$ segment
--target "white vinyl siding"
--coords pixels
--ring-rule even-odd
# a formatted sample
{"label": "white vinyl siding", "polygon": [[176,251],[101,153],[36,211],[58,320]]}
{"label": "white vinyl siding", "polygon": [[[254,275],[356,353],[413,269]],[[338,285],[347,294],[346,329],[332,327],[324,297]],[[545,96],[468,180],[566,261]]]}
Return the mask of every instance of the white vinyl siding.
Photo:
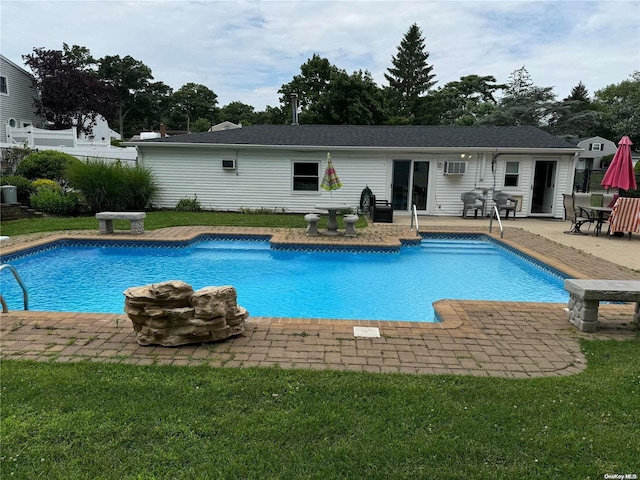
{"label": "white vinyl siding", "polygon": [[384,187],[387,182],[387,164],[386,155],[368,156],[361,158],[332,152],[332,160],[336,171],[344,186],[330,193],[320,189],[313,191],[293,191],[292,186],[293,162],[318,162],[320,178],[326,165],[326,151],[303,153],[280,150],[238,150],[235,170],[222,170],[221,159],[235,157],[236,151],[207,148],[145,147],[138,159],[141,164],[150,167],[161,189],[154,205],[165,208],[173,208],[181,198],[197,196],[203,209],[237,211],[244,209],[267,209],[290,212],[313,212],[315,205],[332,197],[334,202],[345,203],[355,208],[359,206],[361,192],[367,184],[376,195],[386,195]]}
{"label": "white vinyl siding", "polygon": [[[534,160],[531,156],[522,154],[499,154],[492,169],[493,154],[487,154],[482,162],[482,154],[474,154],[467,161],[466,175],[444,175],[444,161],[459,161],[460,154],[407,154],[403,152],[364,152],[330,151],[334,167],[344,186],[330,193],[320,189],[316,191],[293,191],[293,165],[297,162],[317,162],[319,182],[326,166],[326,150],[303,152],[285,148],[273,149],[241,148],[235,150],[212,146],[187,146],[181,147],[144,145],[140,148],[139,163],[150,167],[160,187],[160,192],[153,205],[173,209],[180,199],[197,197],[203,208],[208,210],[237,211],[244,209],[268,209],[279,212],[308,213],[316,211],[315,206],[330,199],[358,208],[362,190],[368,186],[376,197],[390,200],[393,164],[393,159],[407,159],[429,163],[429,173],[426,215],[459,216],[462,211],[461,193],[468,191],[482,192],[487,189],[487,215],[493,205],[492,192],[494,188],[522,198],[518,216],[526,216],[529,210]],[[562,192],[571,191],[573,156],[545,156],[537,159],[558,161],[554,217],[562,218]],[[508,162],[518,162],[519,187],[503,187],[502,183]],[[222,159],[236,159],[236,170],[223,169],[221,163]]]}

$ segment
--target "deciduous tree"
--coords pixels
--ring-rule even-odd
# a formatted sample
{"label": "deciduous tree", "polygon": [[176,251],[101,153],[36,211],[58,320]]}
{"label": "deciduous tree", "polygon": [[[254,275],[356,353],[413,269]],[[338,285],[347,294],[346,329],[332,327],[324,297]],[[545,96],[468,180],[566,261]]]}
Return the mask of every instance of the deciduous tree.
{"label": "deciduous tree", "polygon": [[254,107],[250,105],[238,101],[234,101],[221,108],[219,114],[219,121],[221,122],[228,121],[236,124],[249,125],[255,123],[254,118],[255,116]]}
{"label": "deciduous tree", "polygon": [[110,85],[114,93],[114,97],[115,115],[109,120],[115,120],[118,125],[120,134],[124,137],[124,130],[125,120],[130,113],[136,108],[136,103],[142,95],[148,91],[150,85],[150,81],[153,80],[151,69],[139,61],[128,55],[121,59],[119,55],[107,56],[99,60],[98,75],[106,84]]}
{"label": "deciduous tree", "polygon": [[312,106],[318,102],[323,95],[327,93],[330,87],[332,75],[338,72],[338,68],[330,63],[328,59],[322,58],[315,53],[308,61],[301,66],[301,74],[294,76],[291,82],[283,85],[278,92],[281,94],[280,100],[283,110],[291,112],[291,94],[296,92],[298,100],[298,105],[300,110],[299,119],[299,123],[315,123],[315,120],[309,112]]}
{"label": "deciduous tree", "polygon": [[217,117],[217,95],[207,87],[203,85],[190,82],[184,85],[177,91],[172,96],[173,107],[175,112],[186,117],[186,130],[190,131],[190,123],[191,119],[202,118],[209,119],[213,125]]}
{"label": "deciduous tree", "polygon": [[640,150],[640,71],[636,71],[631,74],[629,79],[606,87],[595,92],[595,106],[602,113],[601,135],[617,143],[622,136],[628,135],[634,144],[633,149]]}
{"label": "deciduous tree", "polygon": [[34,74],[34,88],[37,93],[34,98],[37,114],[45,118],[56,129],[64,129],[76,126],[78,131],[90,135],[99,113],[108,118],[111,112],[113,90],[99,80],[92,68],[93,60],[88,49],[74,45],[71,49],[67,44],[63,44],[63,50],[47,50],[43,48],[34,48],[33,53],[23,56],[25,63]]}
{"label": "deciduous tree", "polygon": [[573,139],[585,137],[592,135],[598,130],[598,125],[600,121],[600,114],[593,106],[586,86],[580,81],[572,90],[570,94],[555,106],[554,113],[549,121],[548,130],[553,134],[564,137],[568,139]]}
{"label": "deciduous tree", "polygon": [[498,103],[498,107],[490,114],[483,117],[479,123],[504,126],[528,126],[545,127],[554,114],[555,103],[555,95],[552,91],[554,87],[539,87],[535,86],[525,66],[512,72],[508,83],[505,95]]}
{"label": "deciduous tree", "polygon": [[495,93],[506,88],[506,85],[496,84],[496,78],[492,76],[469,75],[461,77],[459,81],[449,82],[445,86],[430,94],[433,98],[431,110],[437,110],[439,117],[438,123],[445,125],[473,125],[481,118],[494,109],[497,104]]}
{"label": "deciduous tree", "polygon": [[374,82],[369,72],[358,71],[349,76],[343,69],[332,73],[328,90],[324,93],[316,103],[309,108],[315,124],[329,124],[364,125],[385,123],[386,118],[385,99],[383,92]]}

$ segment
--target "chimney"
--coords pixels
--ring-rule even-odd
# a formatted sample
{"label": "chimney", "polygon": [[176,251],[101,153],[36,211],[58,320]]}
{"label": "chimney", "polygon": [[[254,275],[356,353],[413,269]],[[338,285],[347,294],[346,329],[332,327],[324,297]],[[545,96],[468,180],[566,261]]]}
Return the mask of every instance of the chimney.
{"label": "chimney", "polygon": [[164,124],[162,122],[160,125],[160,137],[162,138],[166,137],[166,128]]}
{"label": "chimney", "polygon": [[292,93],[291,95],[292,111],[292,125],[298,125],[298,97],[297,93]]}

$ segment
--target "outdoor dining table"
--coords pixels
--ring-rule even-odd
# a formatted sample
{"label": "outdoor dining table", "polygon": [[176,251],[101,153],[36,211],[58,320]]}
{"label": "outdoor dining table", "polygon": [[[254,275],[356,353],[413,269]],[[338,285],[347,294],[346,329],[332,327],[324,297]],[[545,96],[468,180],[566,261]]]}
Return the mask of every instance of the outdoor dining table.
{"label": "outdoor dining table", "polygon": [[594,231],[594,235],[597,237],[600,234],[602,226],[606,222],[605,213],[611,214],[614,208],[610,207],[602,207],[593,206],[589,207],[585,207],[592,212],[597,213],[596,224]]}
{"label": "outdoor dining table", "polygon": [[323,203],[315,205],[315,209],[328,211],[327,229],[319,232],[324,235],[333,236],[344,235],[344,231],[338,231],[337,212],[340,211],[345,211],[350,209],[349,205],[344,204],[332,203]]}

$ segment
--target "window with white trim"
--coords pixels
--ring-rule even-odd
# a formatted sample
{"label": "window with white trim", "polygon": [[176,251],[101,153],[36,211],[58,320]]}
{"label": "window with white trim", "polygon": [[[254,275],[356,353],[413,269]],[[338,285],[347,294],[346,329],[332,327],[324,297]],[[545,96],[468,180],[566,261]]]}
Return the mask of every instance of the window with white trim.
{"label": "window with white trim", "polygon": [[504,181],[504,187],[517,187],[519,183],[519,162],[506,162]]}
{"label": "window with white trim", "polygon": [[603,149],[603,144],[599,143],[591,143],[590,146],[589,150],[596,151],[602,151]]}
{"label": "window with white trim", "polygon": [[7,77],[4,76],[0,76],[0,93],[4,94],[8,94]]}
{"label": "window with white trim", "polygon": [[319,185],[319,162],[293,162],[293,191],[318,191]]}

